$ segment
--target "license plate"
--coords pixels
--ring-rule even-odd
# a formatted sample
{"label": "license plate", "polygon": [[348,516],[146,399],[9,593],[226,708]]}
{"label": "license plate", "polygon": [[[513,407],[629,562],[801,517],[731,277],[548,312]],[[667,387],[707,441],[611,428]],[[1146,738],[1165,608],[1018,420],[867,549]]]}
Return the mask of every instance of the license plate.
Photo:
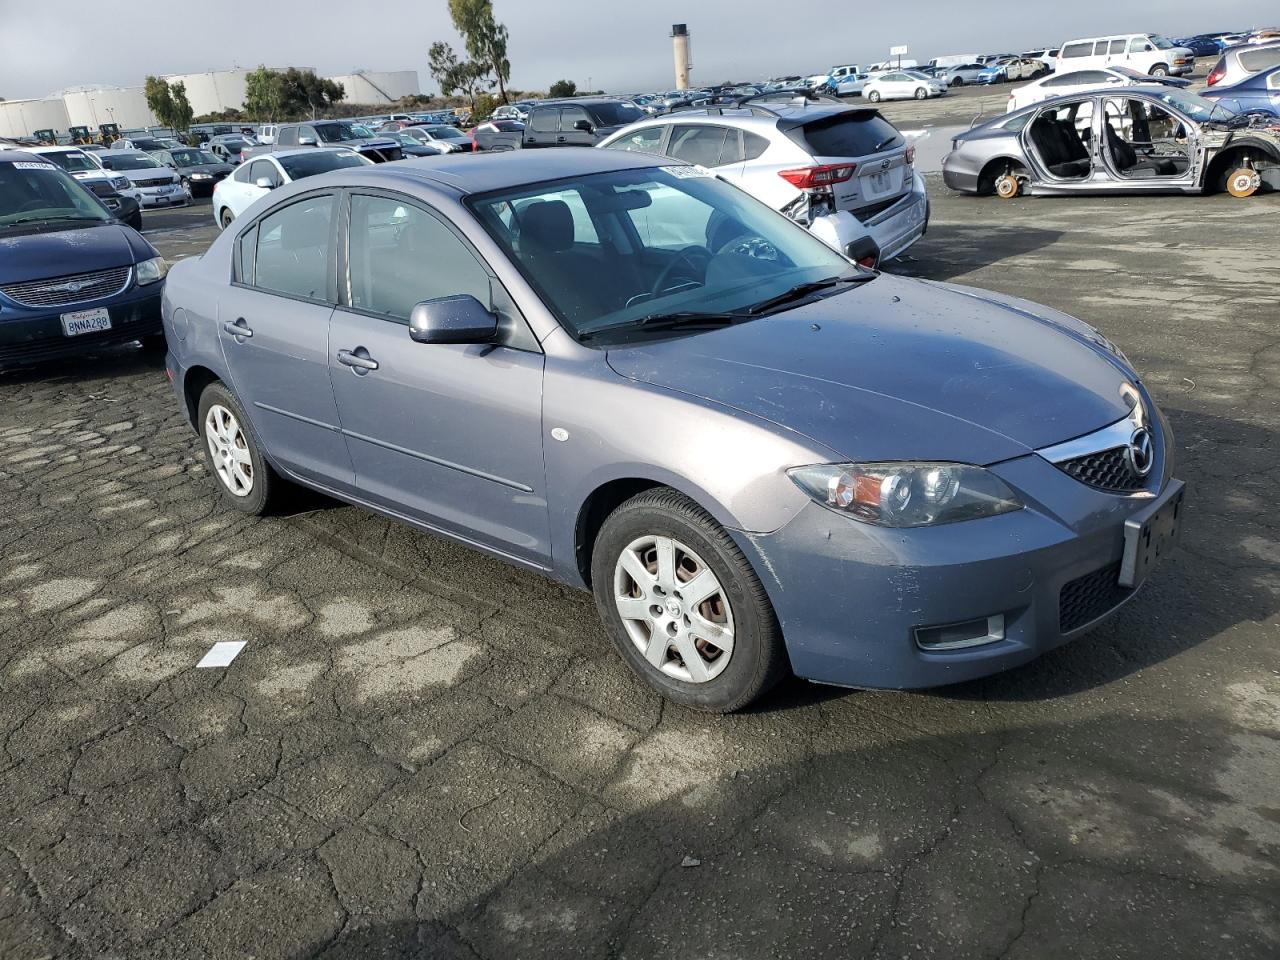
{"label": "license plate", "polygon": [[1179,536],[1185,487],[1181,481],[1172,480],[1168,491],[1157,502],[1126,520],[1124,532],[1125,543],[1118,585],[1124,587],[1138,587],[1163,555],[1169,552]]}
{"label": "license plate", "polygon": [[109,330],[112,326],[109,312],[105,307],[62,314],[60,319],[64,334],[69,337],[87,333]]}
{"label": "license plate", "polygon": [[865,186],[865,199],[875,199],[886,195],[896,189],[898,185],[898,174],[896,170],[877,172],[862,178]]}

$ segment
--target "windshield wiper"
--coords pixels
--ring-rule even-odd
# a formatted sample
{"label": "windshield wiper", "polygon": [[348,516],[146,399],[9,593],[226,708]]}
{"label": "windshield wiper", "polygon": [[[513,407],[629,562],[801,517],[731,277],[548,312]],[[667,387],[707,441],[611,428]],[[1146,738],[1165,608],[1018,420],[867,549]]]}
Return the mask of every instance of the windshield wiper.
{"label": "windshield wiper", "polygon": [[877,152],[884,147],[888,145],[898,138],[898,134],[897,132],[879,143],[873,148],[873,152]]}
{"label": "windshield wiper", "polygon": [[54,216],[50,217],[40,216],[29,216],[7,221],[6,225],[16,225],[25,223],[44,222],[58,222],[73,221],[96,222],[104,222],[100,218],[79,216]]}
{"label": "windshield wiper", "polygon": [[747,315],[756,316],[778,307],[803,299],[819,291],[845,284],[861,284],[874,279],[877,274],[860,272],[848,273],[815,281],[811,281],[799,284],[781,293],[752,305],[744,310]]}
{"label": "windshield wiper", "polygon": [[677,312],[652,314],[582,332],[578,335],[578,340],[587,340],[608,332],[625,329],[673,329],[683,327],[705,326],[709,327],[726,326],[745,318],[746,314],[739,312],[715,312],[681,311]]}

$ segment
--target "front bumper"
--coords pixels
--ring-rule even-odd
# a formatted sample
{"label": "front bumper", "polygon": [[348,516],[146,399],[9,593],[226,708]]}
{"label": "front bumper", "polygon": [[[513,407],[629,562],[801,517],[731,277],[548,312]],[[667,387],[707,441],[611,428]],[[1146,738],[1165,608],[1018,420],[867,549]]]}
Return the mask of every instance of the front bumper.
{"label": "front bumper", "polygon": [[[57,307],[33,308],[16,306],[7,300],[0,302],[0,370],[86,352],[96,348],[124,343],[162,333],[161,302],[163,281],[143,287],[134,286],[107,301],[75,304]],[[96,307],[108,308],[112,326],[109,330],[69,337],[62,332],[61,313],[91,309]]]}
{"label": "front bumper", "polygon": [[135,190],[135,197],[142,207],[149,209],[173,206],[180,206],[186,204],[190,199],[187,193],[180,184],[167,188],[143,188]]}
{"label": "front bumper", "polygon": [[[1034,454],[990,468],[1025,495],[1026,509],[992,518],[909,530],[886,529],[859,523],[811,502],[782,529],[769,534],[735,533],[737,541],[762,579],[782,626],[793,669],[802,678],[841,686],[896,689],[932,687],[974,679],[1018,666],[1086,632],[1135,596],[1138,590],[1119,588],[1116,579],[1123,554],[1125,520],[1152,504],[1151,497],[1119,496],[1092,490]],[[917,641],[917,630],[1003,617],[1003,635],[980,645],[954,650],[925,650]]]}

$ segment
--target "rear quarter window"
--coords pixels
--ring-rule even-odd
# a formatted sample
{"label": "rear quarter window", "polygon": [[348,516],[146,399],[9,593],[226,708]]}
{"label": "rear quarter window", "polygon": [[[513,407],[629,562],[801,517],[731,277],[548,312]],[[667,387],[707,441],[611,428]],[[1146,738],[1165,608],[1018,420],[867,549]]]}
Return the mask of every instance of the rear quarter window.
{"label": "rear quarter window", "polygon": [[1273,66],[1280,65],[1280,47],[1242,52],[1239,56],[1240,65],[1246,70],[1253,72],[1258,72]]}
{"label": "rear quarter window", "polygon": [[901,146],[904,140],[895,127],[877,113],[848,111],[817,119],[787,133],[792,140],[815,156],[840,157],[862,157]]}

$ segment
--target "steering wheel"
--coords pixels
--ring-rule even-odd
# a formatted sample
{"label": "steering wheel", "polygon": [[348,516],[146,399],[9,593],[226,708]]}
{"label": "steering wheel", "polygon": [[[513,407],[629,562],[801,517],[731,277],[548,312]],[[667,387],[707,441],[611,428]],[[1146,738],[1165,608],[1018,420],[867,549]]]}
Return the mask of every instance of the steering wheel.
{"label": "steering wheel", "polygon": [[690,272],[683,275],[689,279],[700,283],[704,282],[706,270],[712,257],[705,248],[697,245],[690,245],[680,250],[661,272],[651,288],[651,296],[657,296],[667,289],[668,281],[677,276],[677,269],[683,265],[689,268]]}

